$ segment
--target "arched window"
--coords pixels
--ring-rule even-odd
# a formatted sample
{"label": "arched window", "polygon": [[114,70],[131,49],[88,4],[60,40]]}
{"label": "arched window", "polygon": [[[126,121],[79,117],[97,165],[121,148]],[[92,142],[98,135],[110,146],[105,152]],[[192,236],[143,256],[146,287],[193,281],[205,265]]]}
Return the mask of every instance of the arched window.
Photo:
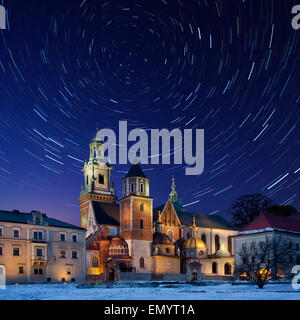
{"label": "arched window", "polygon": [[140,229],[144,229],[144,221],[142,218],[140,221]]}
{"label": "arched window", "polygon": [[89,183],[89,178],[87,174],[86,179],[86,185],[90,184]]}
{"label": "arched window", "polygon": [[141,257],[140,260],[140,268],[145,268],[145,261],[143,257]]}
{"label": "arched window", "polygon": [[201,235],[201,239],[206,245],[206,235],[204,233]]}
{"label": "arched window", "polygon": [[99,184],[104,184],[104,175],[100,174],[99,175]]}
{"label": "arched window", "polygon": [[217,270],[217,264],[218,263],[214,262],[212,264],[212,272],[213,274],[217,274],[218,273]]}
{"label": "arched window", "polygon": [[98,268],[99,266],[99,261],[97,256],[93,256],[92,259],[92,267],[94,268]]}
{"label": "arched window", "polygon": [[143,193],[144,191],[144,184],[141,184],[140,187],[140,192]]}
{"label": "arched window", "polygon": [[218,235],[216,235],[215,238],[215,251],[221,250],[220,249],[220,239]]}
{"label": "arched window", "polygon": [[224,266],[224,274],[227,275],[231,275],[231,267],[230,263],[226,263]]}
{"label": "arched window", "polygon": [[133,194],[134,190],[134,183],[131,183],[131,191]]}

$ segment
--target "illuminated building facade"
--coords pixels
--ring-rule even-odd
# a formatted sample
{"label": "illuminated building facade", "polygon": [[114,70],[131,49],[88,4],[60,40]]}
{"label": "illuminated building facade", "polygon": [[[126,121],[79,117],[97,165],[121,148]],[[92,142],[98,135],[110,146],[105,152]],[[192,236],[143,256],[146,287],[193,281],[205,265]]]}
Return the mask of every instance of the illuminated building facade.
{"label": "illuminated building facade", "polygon": [[237,231],[220,216],[186,212],[181,205],[176,190],[175,181],[173,177],[169,198],[165,204],[157,208],[153,208],[153,200],[150,195],[150,182],[144,173],[139,163],[132,164],[128,172],[122,180],[122,197],[118,202],[111,179],[111,166],[104,161],[104,143],[94,138],[90,145],[90,160],[85,163],[83,171],[85,183],[81,190],[80,204],[81,226],[87,229],[87,277],[92,281],[115,281],[129,277],[142,279],[142,275],[157,277],[165,275],[178,276],[192,280],[200,279],[204,275],[208,277],[231,277],[233,273],[234,262],[232,237]]}
{"label": "illuminated building facade", "polygon": [[86,271],[85,260],[86,253],[85,238],[85,230],[76,226],[54,219],[47,217],[45,214],[35,211],[28,213],[0,211],[0,262],[1,274],[5,274],[6,283],[35,283],[58,282],[85,282],[85,275]]}

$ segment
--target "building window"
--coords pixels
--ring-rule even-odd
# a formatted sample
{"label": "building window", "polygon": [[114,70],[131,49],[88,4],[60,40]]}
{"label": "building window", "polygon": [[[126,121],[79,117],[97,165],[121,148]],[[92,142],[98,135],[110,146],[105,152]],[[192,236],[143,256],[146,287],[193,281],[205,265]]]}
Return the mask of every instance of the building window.
{"label": "building window", "polygon": [[206,245],[206,235],[204,233],[201,235],[201,239]]}
{"label": "building window", "polygon": [[89,183],[89,178],[90,177],[86,176],[86,185],[90,184]]}
{"label": "building window", "polygon": [[59,257],[62,258],[66,258],[66,250],[60,250],[59,253]]}
{"label": "building window", "polygon": [[134,190],[134,183],[131,183],[131,191],[133,194]]}
{"label": "building window", "polygon": [[168,248],[166,248],[166,253],[170,254],[168,253],[170,253],[170,249]]}
{"label": "building window", "polygon": [[0,227],[0,237],[3,236],[3,229],[4,228]]}
{"label": "building window", "polygon": [[19,266],[19,274],[23,274],[24,272],[24,267],[23,266]]}
{"label": "building window", "polygon": [[43,249],[39,248],[37,248],[36,251],[36,256],[38,257],[42,257],[43,255]]}
{"label": "building window", "polygon": [[66,240],[66,235],[63,233],[61,233],[60,236],[60,241],[61,241],[65,242]]}
{"label": "building window", "polygon": [[67,274],[70,275],[72,274],[72,268],[67,268]]}
{"label": "building window", "polygon": [[141,184],[140,187],[140,192],[143,193],[144,193],[144,184]]}
{"label": "building window", "polygon": [[99,266],[99,262],[98,257],[94,256],[92,258],[92,268],[98,268]]}
{"label": "building window", "polygon": [[20,230],[18,229],[14,229],[13,232],[13,237],[15,238],[19,238],[20,236]]}
{"label": "building window", "polygon": [[140,221],[140,229],[144,229],[144,222],[142,218]]}
{"label": "building window", "polygon": [[17,256],[21,255],[19,254],[20,252],[19,253],[19,248],[13,248],[13,256]]}
{"label": "building window", "polygon": [[228,236],[228,251],[232,256],[232,236]]}
{"label": "building window", "polygon": [[141,258],[140,259],[140,268],[143,268],[141,269],[145,268],[145,261],[143,257]]}
{"label": "building window", "polygon": [[104,175],[100,174],[99,175],[99,179],[98,177],[99,183],[100,184],[104,184]]}
{"label": "building window", "polygon": [[73,235],[72,237],[72,241],[75,243],[78,241],[77,236],[78,235]]}
{"label": "building window", "polygon": [[142,202],[140,205],[140,211],[144,211],[144,204]]}
{"label": "building window", "polygon": [[34,274],[37,275],[43,275],[43,269],[41,268],[34,268]]}
{"label": "building window", "polygon": [[78,257],[78,252],[76,251],[72,251],[72,259],[77,259]]}
{"label": "building window", "polygon": [[227,275],[231,275],[231,265],[228,263],[226,263],[224,267],[224,274]]}
{"label": "building window", "polygon": [[216,235],[215,238],[215,251],[221,250],[220,249],[220,239],[218,235]]}
{"label": "building window", "polygon": [[213,274],[217,274],[217,264],[218,263],[214,262],[212,264],[212,272]]}
{"label": "building window", "polygon": [[3,247],[0,247],[0,256],[3,255]]}
{"label": "building window", "polygon": [[43,232],[39,231],[35,231],[34,234],[34,240],[42,240],[43,238]]}

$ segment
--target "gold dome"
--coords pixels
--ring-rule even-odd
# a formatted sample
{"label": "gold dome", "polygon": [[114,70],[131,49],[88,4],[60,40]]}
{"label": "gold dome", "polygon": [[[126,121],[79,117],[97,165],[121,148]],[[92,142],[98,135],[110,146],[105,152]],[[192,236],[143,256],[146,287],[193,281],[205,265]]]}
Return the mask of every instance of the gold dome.
{"label": "gold dome", "polygon": [[205,251],[207,250],[205,243],[201,240],[197,238],[192,237],[192,238],[187,239],[184,244],[184,249],[201,249]]}

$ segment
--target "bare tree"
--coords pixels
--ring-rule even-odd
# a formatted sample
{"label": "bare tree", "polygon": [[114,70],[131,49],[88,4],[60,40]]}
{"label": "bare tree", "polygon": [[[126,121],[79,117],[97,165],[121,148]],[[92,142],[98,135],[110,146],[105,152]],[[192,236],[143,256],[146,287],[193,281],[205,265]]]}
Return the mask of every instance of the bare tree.
{"label": "bare tree", "polygon": [[258,194],[245,195],[238,198],[231,206],[228,213],[232,216],[233,223],[236,227],[243,228],[246,226],[258,216],[263,213],[268,212],[269,207],[272,205],[272,200],[262,194],[258,193]]}
{"label": "bare tree", "polygon": [[292,266],[291,255],[293,251],[289,242],[281,238],[274,235],[271,239],[266,236],[265,241],[261,241],[258,243],[253,241],[250,246],[243,244],[242,248],[238,254],[241,260],[240,264],[235,266],[235,276],[245,275],[247,279],[256,284],[259,288],[263,288],[266,283],[271,279],[277,279],[277,272],[279,268],[284,270],[288,273]]}

